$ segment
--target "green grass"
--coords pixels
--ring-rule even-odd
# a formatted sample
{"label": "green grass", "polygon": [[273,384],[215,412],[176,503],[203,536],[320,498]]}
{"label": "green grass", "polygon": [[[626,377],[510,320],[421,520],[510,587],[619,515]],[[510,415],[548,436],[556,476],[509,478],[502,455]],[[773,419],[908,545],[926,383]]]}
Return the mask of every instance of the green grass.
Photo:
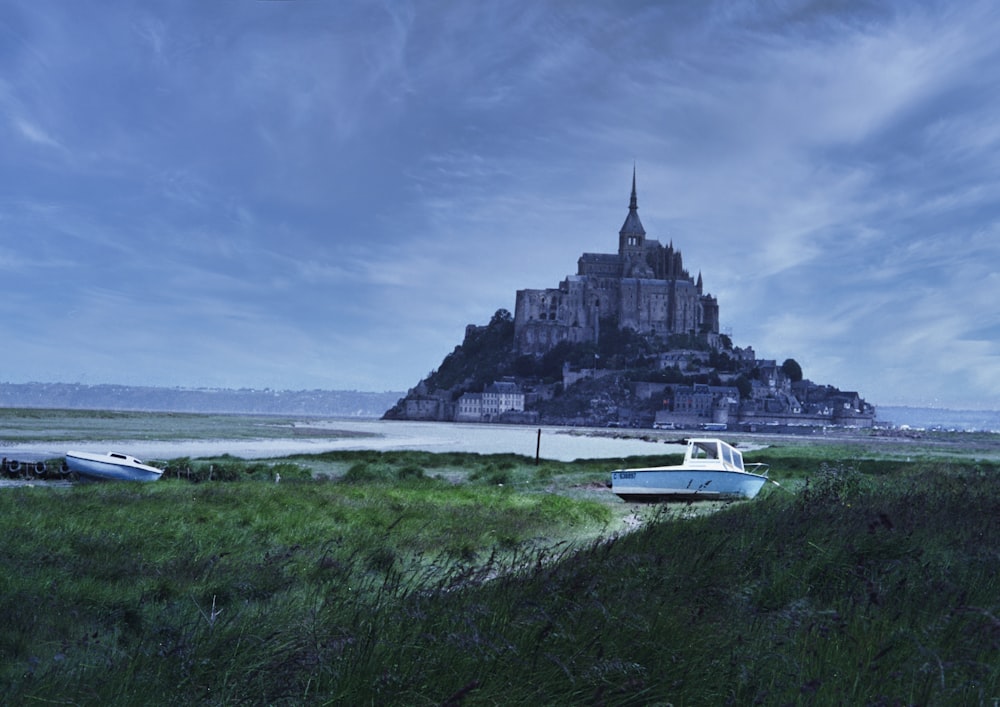
{"label": "green grass", "polygon": [[609,704],[991,705],[1000,694],[1000,481],[996,465],[987,462],[852,458],[846,454],[772,449],[753,453],[771,463],[785,490],[770,485],[755,501],[729,505],[644,507],[645,523],[633,533],[620,534],[622,517],[636,510],[591,487],[619,462],[533,463],[521,457],[410,453],[340,453],[282,461],[327,473],[333,479],[272,481],[264,469],[227,484],[166,479],[151,485],[94,484],[63,488],[15,488],[0,492],[0,555],[0,701],[5,703],[136,704]]}
{"label": "green grass", "polygon": [[0,425],[3,441],[18,443],[61,443],[107,439],[109,434],[118,440],[156,440],[227,439],[232,440],[301,437],[315,437],[336,439],[372,437],[376,435],[333,428],[301,427],[302,418],[286,416],[115,411],[17,408],[0,408]]}

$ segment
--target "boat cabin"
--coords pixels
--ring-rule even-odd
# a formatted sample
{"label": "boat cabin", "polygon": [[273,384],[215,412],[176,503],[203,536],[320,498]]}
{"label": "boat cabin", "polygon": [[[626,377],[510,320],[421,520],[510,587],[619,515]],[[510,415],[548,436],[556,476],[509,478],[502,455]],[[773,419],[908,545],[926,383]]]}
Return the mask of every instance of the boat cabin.
{"label": "boat cabin", "polygon": [[730,445],[718,439],[689,439],[684,463],[685,467],[697,468],[701,467],[712,468],[718,468],[720,463],[724,468],[742,472],[744,468],[742,453]]}

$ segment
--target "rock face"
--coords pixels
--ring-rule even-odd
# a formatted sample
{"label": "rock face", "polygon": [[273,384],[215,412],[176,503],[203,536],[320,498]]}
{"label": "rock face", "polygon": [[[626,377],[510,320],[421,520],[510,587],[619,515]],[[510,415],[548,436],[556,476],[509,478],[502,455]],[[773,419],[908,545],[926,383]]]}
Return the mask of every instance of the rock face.
{"label": "rock face", "polygon": [[[797,430],[826,426],[870,427],[876,412],[859,394],[805,381],[797,361],[758,360],[751,347],[737,348],[720,330],[718,301],[705,291],[701,273],[695,279],[685,268],[680,250],[647,237],[639,216],[634,172],[628,212],[618,235],[618,253],[584,253],[578,260],[577,272],[554,288],[517,290],[514,315],[499,309],[488,326],[467,326],[465,340],[429,375],[385,413],[386,418],[405,419],[675,428]],[[497,385],[512,391],[509,405],[489,405]]]}

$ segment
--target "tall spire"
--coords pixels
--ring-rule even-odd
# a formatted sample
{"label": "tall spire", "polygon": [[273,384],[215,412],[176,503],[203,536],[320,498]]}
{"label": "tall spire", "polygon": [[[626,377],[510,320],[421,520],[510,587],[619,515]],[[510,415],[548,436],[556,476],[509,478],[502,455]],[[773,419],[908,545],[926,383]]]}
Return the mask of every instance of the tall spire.
{"label": "tall spire", "polygon": [[636,167],[634,162],[633,169],[633,173],[632,186],[629,210],[630,210],[630,213],[637,210],[637,203],[636,180]]}
{"label": "tall spire", "polygon": [[645,232],[638,215],[637,210],[636,169],[634,164],[631,194],[630,198],[629,211],[625,221],[620,231],[620,250],[628,241],[624,240],[626,236],[633,236],[630,246],[642,246],[644,240]]}

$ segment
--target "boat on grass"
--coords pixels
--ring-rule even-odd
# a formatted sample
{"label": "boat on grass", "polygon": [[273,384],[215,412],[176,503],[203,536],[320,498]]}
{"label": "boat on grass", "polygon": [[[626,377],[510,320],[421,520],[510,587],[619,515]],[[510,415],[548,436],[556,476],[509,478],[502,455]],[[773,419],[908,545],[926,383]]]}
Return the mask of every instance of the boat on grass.
{"label": "boat on grass", "polygon": [[768,464],[744,464],[742,453],[730,444],[716,438],[695,438],[686,440],[687,446],[684,459],[681,465],[616,470],[612,472],[611,491],[624,500],[646,502],[679,500],[753,499],[767,481]]}
{"label": "boat on grass", "polygon": [[70,470],[85,478],[99,480],[152,481],[159,479],[162,474],[162,470],[144,463],[134,457],[122,453],[112,452],[103,454],[95,453],[68,451],[65,456],[66,462]]}

